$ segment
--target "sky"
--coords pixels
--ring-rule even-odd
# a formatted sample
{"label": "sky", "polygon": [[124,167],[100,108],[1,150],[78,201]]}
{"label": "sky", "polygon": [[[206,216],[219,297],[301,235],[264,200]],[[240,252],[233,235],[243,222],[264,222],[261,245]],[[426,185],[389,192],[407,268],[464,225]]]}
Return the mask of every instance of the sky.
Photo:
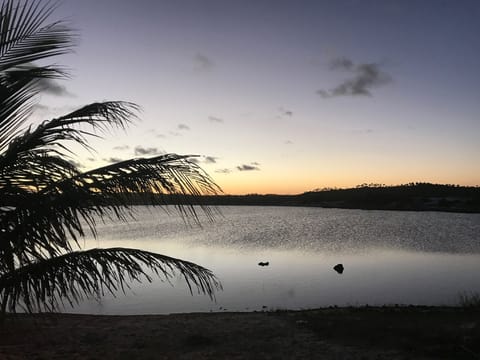
{"label": "sky", "polygon": [[49,119],[94,101],[123,100],[141,105],[140,119],[125,131],[115,131],[91,143],[97,149],[96,153],[79,152],[77,161],[86,169],[133,157],[152,156],[164,153],[197,154],[199,163],[228,194],[270,193],[295,194],[326,187],[353,187],[366,182],[389,185],[416,182],[480,185],[480,41],[480,2],[476,0],[315,0],[151,0],[124,1],[114,0],[64,0],[51,18],[67,20],[81,35],[74,53],[55,58],[55,63],[68,66],[71,78],[54,84],[42,94],[33,119]]}

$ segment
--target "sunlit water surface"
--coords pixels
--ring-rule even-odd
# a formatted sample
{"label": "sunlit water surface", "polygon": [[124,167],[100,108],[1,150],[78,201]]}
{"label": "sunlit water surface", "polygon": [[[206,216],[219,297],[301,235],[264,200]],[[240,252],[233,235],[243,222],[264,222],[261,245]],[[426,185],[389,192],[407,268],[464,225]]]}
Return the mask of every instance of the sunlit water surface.
{"label": "sunlit water surface", "polygon": [[[371,211],[290,207],[220,207],[222,215],[212,223],[201,216],[203,227],[186,225],[180,216],[173,214],[168,215],[159,208],[136,207],[136,219],[123,223],[114,222],[98,223],[98,239],[87,238],[85,247],[131,247],[157,252],[195,262],[212,270],[222,282],[223,290],[216,293],[216,302],[203,295],[191,295],[184,281],[178,276],[173,279],[171,284],[156,280],[152,283],[133,284],[131,290],[115,297],[107,295],[99,301],[85,301],[73,309],[67,308],[68,312],[103,314],[139,314],[222,311],[242,311],[310,308],[328,306],[401,304],[458,305],[460,294],[480,292],[480,214],[462,214],[430,212]],[[343,274],[338,274],[332,269],[339,262],[346,268]],[[269,261],[269,266],[261,267],[256,264],[261,261]]]}

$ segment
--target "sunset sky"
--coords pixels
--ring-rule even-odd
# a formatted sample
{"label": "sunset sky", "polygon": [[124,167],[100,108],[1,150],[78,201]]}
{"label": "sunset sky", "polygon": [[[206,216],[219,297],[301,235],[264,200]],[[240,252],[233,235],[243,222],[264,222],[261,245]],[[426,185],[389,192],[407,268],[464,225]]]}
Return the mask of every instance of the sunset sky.
{"label": "sunset sky", "polygon": [[416,181],[480,186],[480,2],[476,0],[355,0],[243,0],[146,0],[130,1],[108,0],[64,0],[51,19],[66,19],[81,35],[75,53],[54,59],[71,69],[72,78],[54,85],[41,97],[35,116],[38,120],[60,115],[90,102],[109,100],[133,101],[142,107],[141,120],[130,127],[127,132],[117,131],[94,143],[98,153],[79,153],[78,160],[86,169],[137,156],[151,156],[165,152],[202,155],[200,164],[228,194],[271,193],[293,194],[324,187],[348,187],[363,183],[399,184]]}

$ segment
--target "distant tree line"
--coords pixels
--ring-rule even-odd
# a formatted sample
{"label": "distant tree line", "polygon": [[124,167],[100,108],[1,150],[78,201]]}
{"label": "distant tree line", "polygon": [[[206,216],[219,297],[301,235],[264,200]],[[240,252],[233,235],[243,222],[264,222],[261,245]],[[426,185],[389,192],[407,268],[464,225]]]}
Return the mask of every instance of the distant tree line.
{"label": "distant tree line", "polygon": [[[449,184],[440,184],[422,183],[418,182],[392,186],[388,186],[381,184],[362,184],[353,188],[337,189],[318,189],[296,195],[255,194],[241,195],[224,195],[204,196],[202,203],[210,205],[277,206],[311,206],[331,208],[346,208],[390,210],[437,211],[466,212],[480,212],[480,186],[464,186]],[[166,203],[182,204],[186,202],[185,194],[181,196],[171,195],[161,195]],[[131,195],[133,204],[140,205],[147,203],[145,195]],[[153,194],[149,196],[161,196]]]}
{"label": "distant tree line", "polygon": [[422,183],[418,182],[392,186],[386,186],[382,184],[363,184],[353,188],[306,192],[300,196],[306,204],[314,204],[318,206],[356,208],[368,209],[417,210],[436,210],[445,211],[476,212],[480,212],[480,187],[476,186],[463,186],[451,184],[440,184]]}

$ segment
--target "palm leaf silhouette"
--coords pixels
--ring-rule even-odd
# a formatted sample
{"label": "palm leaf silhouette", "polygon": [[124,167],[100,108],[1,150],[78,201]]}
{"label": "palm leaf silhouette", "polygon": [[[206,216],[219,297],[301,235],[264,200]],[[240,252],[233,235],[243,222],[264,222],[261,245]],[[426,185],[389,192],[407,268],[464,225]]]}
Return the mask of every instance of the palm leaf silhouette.
{"label": "palm leaf silhouette", "polygon": [[142,277],[149,281],[153,279],[144,269],[150,270],[152,275],[160,276],[163,280],[168,281],[179,271],[187,282],[190,292],[194,291],[192,285],[200,292],[208,294],[212,297],[214,292],[220,285],[210,271],[193,263],[150,252],[135,249],[115,248],[108,249],[94,249],[83,251],[72,252],[28,265],[11,272],[3,278],[2,295],[8,309],[14,309],[19,305],[26,311],[42,310],[51,311],[63,306],[65,302],[72,306],[87,297],[95,296],[99,297],[108,292],[114,295],[120,290],[124,292],[128,288],[131,281],[140,281]]}
{"label": "palm leaf silhouette", "polygon": [[98,137],[112,127],[124,128],[137,117],[138,106],[131,103],[116,101],[89,104],[63,116],[45,121],[35,127],[25,125],[31,114],[44,79],[58,79],[66,76],[64,70],[53,65],[37,66],[36,61],[69,52],[74,44],[76,36],[63,22],[45,23],[56,7],[47,2],[44,6],[38,1],[9,1],[3,2],[0,11],[0,298],[2,313],[20,308],[27,311],[58,310],[66,303],[74,305],[86,297],[100,297],[106,292],[114,293],[128,288],[130,281],[151,280],[154,273],[167,281],[177,272],[184,277],[191,291],[196,288],[199,292],[213,297],[220,284],[211,271],[193,263],[137,249],[120,248],[81,250],[79,239],[86,235],[85,226],[94,236],[97,221],[107,217],[125,221],[132,212],[132,204],[138,197],[152,205],[167,205],[174,198],[177,211],[186,218],[198,221],[196,204],[211,219],[214,214],[213,209],[200,205],[200,195],[218,193],[222,191],[205,172],[187,156],[169,154],[148,158],[135,158],[84,172],[80,171],[70,160],[72,143],[89,148],[88,139],[93,136]]}

